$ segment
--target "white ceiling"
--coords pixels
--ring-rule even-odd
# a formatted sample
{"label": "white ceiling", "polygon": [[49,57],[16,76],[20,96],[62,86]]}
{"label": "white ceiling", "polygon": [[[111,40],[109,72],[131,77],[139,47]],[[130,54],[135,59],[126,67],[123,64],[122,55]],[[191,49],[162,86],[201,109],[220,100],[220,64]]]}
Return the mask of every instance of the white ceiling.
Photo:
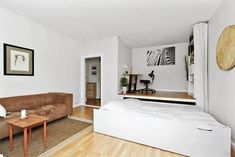
{"label": "white ceiling", "polygon": [[204,21],[208,20],[223,0],[0,0],[0,7],[6,8],[20,15],[24,16],[45,26],[67,35],[79,41],[85,41],[114,36],[119,36],[122,41],[123,41],[132,48],[143,47],[165,44],[169,44],[187,41],[187,37],[191,29],[193,24],[199,21]]}

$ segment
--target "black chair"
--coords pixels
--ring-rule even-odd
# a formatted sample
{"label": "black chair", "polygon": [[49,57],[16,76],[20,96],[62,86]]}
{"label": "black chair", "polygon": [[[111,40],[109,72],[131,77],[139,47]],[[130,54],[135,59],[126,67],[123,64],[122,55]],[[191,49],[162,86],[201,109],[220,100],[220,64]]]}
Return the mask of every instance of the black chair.
{"label": "black chair", "polygon": [[145,88],[138,90],[141,92],[146,92],[147,93],[148,91],[152,91],[150,92],[154,93],[157,91],[148,87],[150,83],[151,85],[153,83],[155,78],[154,71],[153,69],[150,74],[148,74],[151,79],[152,80],[142,79],[141,78],[140,83],[143,83],[145,86]]}

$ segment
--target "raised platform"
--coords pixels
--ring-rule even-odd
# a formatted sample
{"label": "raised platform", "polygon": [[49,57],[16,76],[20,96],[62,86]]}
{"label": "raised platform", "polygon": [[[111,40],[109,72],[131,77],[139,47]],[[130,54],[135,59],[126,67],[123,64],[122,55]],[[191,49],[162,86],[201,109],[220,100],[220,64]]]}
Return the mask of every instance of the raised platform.
{"label": "raised platform", "polygon": [[196,99],[189,95],[185,92],[172,92],[162,91],[158,91],[155,93],[143,93],[139,92],[123,94],[122,93],[118,94],[124,98],[124,99],[133,98],[144,100],[151,101],[169,102],[176,103],[181,103],[195,105],[196,103]]}

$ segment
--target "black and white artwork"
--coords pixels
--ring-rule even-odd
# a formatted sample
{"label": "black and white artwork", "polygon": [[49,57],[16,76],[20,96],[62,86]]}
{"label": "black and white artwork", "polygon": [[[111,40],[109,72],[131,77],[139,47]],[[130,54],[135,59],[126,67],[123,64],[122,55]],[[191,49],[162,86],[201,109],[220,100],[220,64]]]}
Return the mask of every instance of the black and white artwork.
{"label": "black and white artwork", "polygon": [[29,55],[28,53],[12,50],[11,49],[10,62],[11,62],[10,69],[10,70],[14,71],[12,70],[19,71],[29,71]]}
{"label": "black and white artwork", "polygon": [[4,44],[4,75],[16,75],[29,76],[33,76],[34,74],[34,50],[17,46],[6,44]]}
{"label": "black and white artwork", "polygon": [[147,53],[147,66],[153,66],[170,65],[175,65],[175,47],[165,47],[167,48],[163,48],[154,50],[148,50]]}

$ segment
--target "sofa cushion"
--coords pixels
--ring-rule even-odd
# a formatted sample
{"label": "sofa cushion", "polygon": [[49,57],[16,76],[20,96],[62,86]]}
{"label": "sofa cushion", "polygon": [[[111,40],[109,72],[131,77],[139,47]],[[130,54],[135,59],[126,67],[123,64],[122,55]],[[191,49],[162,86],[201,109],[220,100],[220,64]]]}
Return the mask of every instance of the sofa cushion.
{"label": "sofa cushion", "polygon": [[21,111],[23,109],[27,109],[27,110],[35,107],[42,106],[55,103],[54,102],[54,98],[52,94],[39,94],[35,95],[19,96],[16,97],[0,98],[0,103],[6,108],[7,112],[14,112]]}
{"label": "sofa cushion", "polygon": [[35,107],[30,109],[28,113],[31,112],[32,113],[33,111],[35,115],[36,114],[42,116],[47,116],[51,114],[51,111],[55,109],[55,106],[53,105],[44,105],[46,106]]}
{"label": "sofa cushion", "polygon": [[51,114],[49,115],[50,121],[54,120],[55,119],[59,119],[57,118],[63,117],[67,115],[67,110],[66,109],[67,105],[66,104],[58,103],[57,104],[53,104],[54,108],[51,110]]}

